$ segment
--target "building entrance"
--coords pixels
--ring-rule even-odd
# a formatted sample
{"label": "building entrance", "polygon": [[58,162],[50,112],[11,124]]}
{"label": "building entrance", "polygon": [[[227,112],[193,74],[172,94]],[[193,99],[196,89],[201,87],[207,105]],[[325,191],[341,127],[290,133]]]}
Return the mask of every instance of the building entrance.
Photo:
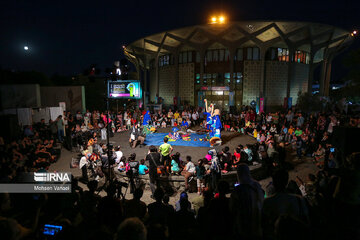
{"label": "building entrance", "polygon": [[198,106],[203,107],[204,107],[204,99],[207,99],[208,103],[212,103],[216,106],[214,107],[217,108],[223,111],[229,111],[230,107],[234,104],[234,99],[233,101],[234,96],[233,92],[229,92],[229,87],[201,87],[201,89],[198,93]]}

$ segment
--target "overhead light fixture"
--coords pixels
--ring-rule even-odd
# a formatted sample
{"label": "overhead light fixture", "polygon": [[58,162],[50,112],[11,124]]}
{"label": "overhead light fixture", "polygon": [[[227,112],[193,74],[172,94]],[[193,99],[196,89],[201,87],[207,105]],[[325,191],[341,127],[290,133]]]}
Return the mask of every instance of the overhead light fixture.
{"label": "overhead light fixture", "polygon": [[225,18],[222,16],[220,16],[219,19],[219,23],[224,23],[225,22]]}
{"label": "overhead light fixture", "polygon": [[224,24],[226,20],[226,17],[223,15],[219,15],[221,16],[212,16],[210,19],[210,23],[213,24]]}

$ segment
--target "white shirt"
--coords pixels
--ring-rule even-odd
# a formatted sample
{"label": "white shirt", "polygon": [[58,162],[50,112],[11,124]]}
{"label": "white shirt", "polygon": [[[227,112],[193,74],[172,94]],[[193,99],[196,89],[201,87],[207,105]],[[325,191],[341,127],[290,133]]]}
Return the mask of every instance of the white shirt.
{"label": "white shirt", "polygon": [[192,119],[195,120],[197,120],[197,114],[194,112],[192,115]]}
{"label": "white shirt", "polygon": [[87,158],[84,156],[82,157],[81,158],[79,164],[79,165],[80,170],[83,166],[88,164]]}
{"label": "white shirt", "polygon": [[186,171],[190,173],[194,173],[195,171],[195,167],[194,163],[190,161],[190,163],[189,161],[186,165]]}
{"label": "white shirt", "polygon": [[115,151],[116,157],[116,163],[118,164],[119,163],[121,158],[122,158],[123,154],[122,151],[118,150],[120,151]]}

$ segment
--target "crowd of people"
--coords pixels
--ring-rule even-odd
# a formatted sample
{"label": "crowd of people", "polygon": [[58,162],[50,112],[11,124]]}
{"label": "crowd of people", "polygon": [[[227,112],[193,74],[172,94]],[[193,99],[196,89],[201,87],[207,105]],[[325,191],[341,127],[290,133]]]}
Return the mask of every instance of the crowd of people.
{"label": "crowd of people", "polygon": [[[237,147],[231,150],[226,145],[221,149],[210,149],[207,155],[200,159],[193,159],[190,155],[181,157],[165,139],[161,147],[150,146],[147,156],[138,156],[134,153],[127,157],[122,152],[120,146],[112,147],[100,142],[101,131],[110,124],[112,133],[129,130],[130,134],[141,125],[144,113],[139,110],[115,113],[105,114],[98,111],[72,114],[68,112],[46,125],[44,120],[33,126],[27,126],[19,139],[7,143],[0,137],[1,166],[1,182],[17,182],[21,172],[44,171],[60,157],[59,144],[71,149],[78,144],[82,148],[79,166],[83,171],[82,180],[87,183],[88,191],[78,187],[77,178],[73,179],[71,194],[43,194],[35,196],[28,194],[0,194],[0,231],[6,239],[41,238],[41,227],[47,223],[63,226],[63,230],[57,235],[57,239],[181,239],[185,238],[204,239],[236,238],[241,239],[302,239],[306,238],[355,239],[359,236],[360,184],[360,155],[355,153],[344,160],[341,150],[332,145],[334,126],[360,127],[359,118],[344,116],[336,112],[311,114],[293,111],[256,114],[252,108],[245,108],[238,114],[221,114],[224,130],[250,135],[257,140],[256,144]],[[157,127],[174,126],[187,119],[189,127],[199,125],[206,128],[203,109],[176,111],[171,110],[153,111],[150,124]],[[319,170],[317,174],[309,174],[307,179],[289,179],[286,155],[289,149],[294,151],[299,161],[307,157],[313,160]],[[184,174],[186,190],[179,195],[179,200],[173,207],[159,182],[159,175]],[[115,180],[106,187],[107,196],[101,197],[97,194],[99,178],[113,176],[116,171],[125,172],[129,179],[133,199],[129,200],[120,197],[122,184]],[[251,176],[249,165],[261,164],[273,181],[263,189]],[[143,189],[136,181],[136,175],[149,174],[153,203],[147,204],[142,201]],[[235,170],[238,181],[234,188],[221,179],[222,174]],[[190,201],[187,194],[192,179],[196,180],[198,196]],[[144,143],[139,140],[132,147]]]}

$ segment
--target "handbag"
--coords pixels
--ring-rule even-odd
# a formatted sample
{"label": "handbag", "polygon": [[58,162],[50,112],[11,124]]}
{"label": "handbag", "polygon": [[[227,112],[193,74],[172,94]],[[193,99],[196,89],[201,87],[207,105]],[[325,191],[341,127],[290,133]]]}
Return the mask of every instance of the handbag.
{"label": "handbag", "polygon": [[149,154],[152,161],[157,168],[157,173],[158,175],[162,175],[164,172],[164,166],[160,165],[157,165],[154,159],[153,158],[152,154]]}

